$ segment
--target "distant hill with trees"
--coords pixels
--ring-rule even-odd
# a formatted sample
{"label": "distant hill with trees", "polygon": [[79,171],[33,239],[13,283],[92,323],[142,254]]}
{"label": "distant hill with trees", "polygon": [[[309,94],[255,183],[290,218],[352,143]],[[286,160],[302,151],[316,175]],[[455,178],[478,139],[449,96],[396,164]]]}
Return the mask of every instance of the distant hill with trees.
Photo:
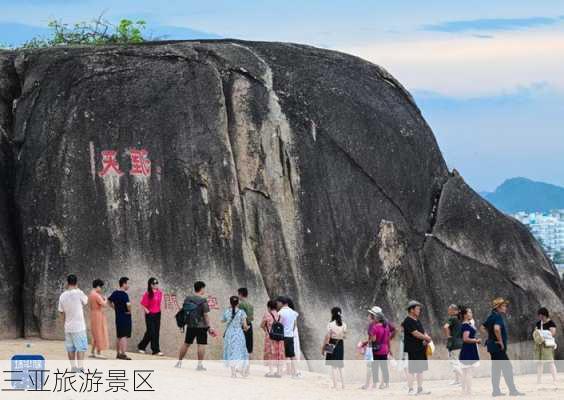
{"label": "distant hill with trees", "polygon": [[559,186],[541,182],[537,182],[526,178],[519,177],[507,180],[493,192],[487,193],[481,192],[482,196],[503,212],[508,213],[515,213],[520,211],[531,212],[547,212],[554,209],[564,209],[564,188]]}

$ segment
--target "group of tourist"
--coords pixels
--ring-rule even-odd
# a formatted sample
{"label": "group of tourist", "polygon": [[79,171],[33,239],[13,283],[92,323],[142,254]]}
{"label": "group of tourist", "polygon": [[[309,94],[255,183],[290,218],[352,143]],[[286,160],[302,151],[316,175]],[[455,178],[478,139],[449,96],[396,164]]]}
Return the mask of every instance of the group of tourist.
{"label": "group of tourist", "polygon": [[[264,333],[264,360],[270,371],[264,376],[275,378],[282,378],[283,361],[288,359],[287,373],[295,378],[299,376],[296,363],[297,355],[300,351],[297,330],[297,319],[299,315],[293,308],[293,303],[291,299],[282,296],[268,302],[260,326]],[[234,379],[240,376],[245,377],[249,375],[250,367],[250,357],[253,352],[253,334],[254,308],[248,300],[248,288],[239,288],[236,295],[231,296],[229,300],[230,307],[223,312],[221,320],[225,325],[223,336],[223,358],[226,364],[231,370],[231,375]],[[185,331],[185,339],[180,349],[176,367],[180,368],[190,346],[196,341],[197,345],[197,370],[205,371],[203,363],[208,336],[216,337],[217,333],[210,323],[209,315],[210,310],[205,293],[205,282],[198,281],[194,285],[194,294],[186,298],[179,313],[183,315],[181,326]]]}
{"label": "group of tourist", "polygon": [[[389,388],[389,360],[395,361],[392,351],[392,340],[399,334],[400,341],[397,364],[407,380],[408,395],[430,394],[423,387],[423,373],[428,370],[428,359],[434,349],[433,339],[425,330],[420,318],[424,306],[416,301],[410,301],[406,306],[407,315],[398,329],[388,320],[380,307],[375,306],[367,311],[368,318],[367,337],[357,345],[359,353],[367,362],[366,382],[361,389]],[[78,288],[76,275],[68,275],[67,288],[60,296],[58,309],[64,319],[65,345],[73,370],[82,372],[84,355],[89,350],[83,307],[89,305],[92,342],[91,358],[103,358],[101,353],[109,347],[107,324],[103,310],[107,305],[115,309],[116,341],[116,359],[130,360],[126,353],[128,339],[132,334],[131,304],[128,293],[129,279],[123,276],[119,281],[119,288],[106,298],[103,294],[104,281],[95,279],[88,297]],[[492,361],[492,396],[501,396],[500,382],[502,373],[511,396],[521,396],[513,381],[513,369],[507,354],[508,342],[508,330],[504,316],[507,312],[509,302],[502,298],[495,298],[491,305],[491,313],[480,326],[476,327],[472,309],[451,304],[443,330],[450,363],[454,376],[453,385],[460,385],[464,394],[471,394],[473,370],[480,362],[478,347],[482,342],[478,332],[487,337],[485,344]],[[299,315],[289,297],[281,296],[268,301],[259,326],[264,333],[264,360],[269,369],[265,376],[271,378],[281,378],[284,372],[294,378],[300,377],[296,361],[300,354],[297,322]],[[254,307],[249,300],[247,288],[241,288],[229,300],[229,307],[223,312],[221,320],[225,326],[223,336],[223,359],[233,378],[248,376],[250,371],[250,357],[253,352]],[[199,281],[194,284],[194,293],[186,297],[176,317],[178,326],[185,330],[185,337],[179,351],[176,367],[181,368],[183,360],[194,341],[197,345],[197,371],[204,371],[205,348],[209,336],[216,337],[219,333],[212,327],[209,316],[210,309],[205,291],[206,283]],[[339,307],[330,309],[330,318],[321,349],[322,354],[331,370],[334,388],[344,388],[343,372],[344,364],[344,341],[347,335],[347,327]],[[163,295],[156,278],[150,277],[140,303],[145,315],[146,332],[136,348],[144,354],[149,343],[153,355],[162,356],[159,341]],[[538,311],[538,320],[532,333],[535,355],[538,362],[538,380],[540,384],[544,366],[548,363],[554,382],[557,378],[554,358],[556,327],[545,307]]]}

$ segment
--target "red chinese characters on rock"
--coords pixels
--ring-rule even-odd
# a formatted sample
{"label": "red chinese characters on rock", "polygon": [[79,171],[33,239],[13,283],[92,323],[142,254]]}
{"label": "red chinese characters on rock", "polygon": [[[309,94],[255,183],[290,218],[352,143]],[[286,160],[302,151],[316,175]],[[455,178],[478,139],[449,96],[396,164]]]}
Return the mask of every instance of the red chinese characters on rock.
{"label": "red chinese characters on rock", "polygon": [[[176,294],[164,294],[164,302],[165,310],[176,310],[180,309],[180,305],[179,305]],[[207,296],[207,300],[210,310],[219,310],[219,304],[216,296]]]}
{"label": "red chinese characters on rock", "polygon": [[104,177],[111,173],[115,174],[121,177],[124,173],[120,170],[119,165],[117,158],[117,152],[114,150],[105,150],[101,152],[102,156],[102,170],[97,174],[101,177]]}
{"label": "red chinese characters on rock", "polygon": [[208,301],[208,305],[210,309],[217,310],[219,309],[219,306],[217,298],[213,296],[208,296],[207,301]]}
{"label": "red chinese characters on rock", "polygon": [[[130,175],[135,176],[149,177],[151,174],[151,162],[148,156],[148,151],[144,149],[130,149],[129,153],[131,164]],[[125,173],[120,170],[119,163],[117,157],[117,151],[113,150],[104,150],[101,152],[102,158],[102,170],[97,174],[101,177],[104,177],[110,174],[121,176]]]}
{"label": "red chinese characters on rock", "polygon": [[146,177],[150,176],[151,172],[151,162],[148,158],[148,152],[144,149],[130,149],[131,166],[130,175],[137,176],[142,176]]}
{"label": "red chinese characters on rock", "polygon": [[164,295],[165,305],[165,309],[169,309],[176,310],[180,308],[179,304],[178,304],[176,295],[174,294],[166,294]]}

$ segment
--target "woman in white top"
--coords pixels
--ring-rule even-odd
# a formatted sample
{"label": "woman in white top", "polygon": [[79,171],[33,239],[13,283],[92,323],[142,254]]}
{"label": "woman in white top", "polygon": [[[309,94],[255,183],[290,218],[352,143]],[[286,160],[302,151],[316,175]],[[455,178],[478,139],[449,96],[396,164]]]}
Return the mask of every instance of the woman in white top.
{"label": "woman in white top", "polygon": [[338,307],[331,308],[331,320],[327,327],[327,332],[322,349],[322,355],[325,355],[326,359],[326,364],[332,367],[333,388],[337,390],[337,380],[341,381],[341,388],[345,388],[342,371],[344,364],[344,341],[346,334],[346,325],[342,320],[342,310]]}

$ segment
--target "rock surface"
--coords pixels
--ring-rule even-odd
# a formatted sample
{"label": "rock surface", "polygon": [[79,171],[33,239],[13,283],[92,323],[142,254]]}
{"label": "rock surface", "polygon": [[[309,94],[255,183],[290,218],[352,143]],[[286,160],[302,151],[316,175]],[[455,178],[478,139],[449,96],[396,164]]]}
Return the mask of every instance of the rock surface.
{"label": "rock surface", "polygon": [[[487,300],[500,294],[516,303],[516,315],[510,321],[514,339],[527,340],[527,327],[538,305],[549,305],[563,323],[562,286],[555,269],[525,227],[499,213],[448,170],[433,135],[408,92],[383,69],[353,56],[292,44],[222,41],[164,43],[122,47],[64,48],[3,54],[0,81],[4,151],[0,159],[8,166],[1,190],[5,206],[19,210],[14,218],[0,221],[0,239],[12,244],[13,250],[0,254],[5,272],[19,278],[14,262],[23,270],[23,302],[9,305],[23,309],[25,333],[46,338],[62,337],[55,304],[67,273],[76,272],[84,288],[98,276],[113,286],[122,274],[131,277],[135,304],[149,276],[158,276],[166,293],[183,297],[196,279],[204,280],[222,308],[237,286],[249,286],[260,318],[263,303],[269,295],[290,294],[303,317],[300,331],[305,355],[315,359],[331,306],[341,305],[357,339],[364,331],[365,309],[377,303],[394,319],[402,317],[407,299],[418,298],[429,304],[425,320],[437,333],[445,306],[454,301],[473,305],[480,319],[487,311]],[[178,337],[171,317],[164,320],[164,343]],[[17,278],[4,290],[20,293]],[[144,333],[139,312],[136,336]]]}
{"label": "rock surface", "polygon": [[14,158],[8,134],[12,129],[13,120],[12,111],[12,103],[19,92],[19,85],[13,64],[13,54],[0,54],[0,339],[17,337],[22,334],[23,324],[23,315],[21,311],[23,272],[20,254],[17,211],[13,200],[14,188]]}

